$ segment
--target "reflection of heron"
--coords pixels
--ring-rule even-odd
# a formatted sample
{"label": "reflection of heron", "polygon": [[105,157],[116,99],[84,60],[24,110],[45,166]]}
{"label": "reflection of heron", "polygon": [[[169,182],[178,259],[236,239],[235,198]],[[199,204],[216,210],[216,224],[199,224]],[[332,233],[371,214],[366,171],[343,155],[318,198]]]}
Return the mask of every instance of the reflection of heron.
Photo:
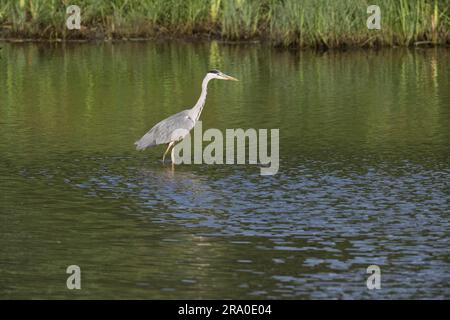
{"label": "reflection of heron", "polygon": [[[169,144],[163,156],[163,164],[166,155],[169,150],[177,142],[182,140],[190,131],[195,125],[199,118],[205,103],[207,92],[207,86],[209,81],[213,79],[230,80],[238,81],[237,79],[227,75],[217,70],[211,70],[206,75],[202,83],[202,89],[200,97],[193,108],[182,111],[167,118],[159,122],[152,128],[139,140],[135,144],[137,150],[141,150],[161,144]],[[171,157],[173,164],[174,162],[174,149],[172,148]]]}

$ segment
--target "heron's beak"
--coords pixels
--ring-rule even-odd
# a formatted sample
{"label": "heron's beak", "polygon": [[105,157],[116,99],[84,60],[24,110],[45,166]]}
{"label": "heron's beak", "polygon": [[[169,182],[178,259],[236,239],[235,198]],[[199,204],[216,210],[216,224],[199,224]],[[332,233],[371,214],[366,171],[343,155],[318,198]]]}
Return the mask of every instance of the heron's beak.
{"label": "heron's beak", "polygon": [[239,81],[239,80],[231,76],[229,76],[225,74],[223,74],[223,75],[225,79],[223,80],[226,80]]}

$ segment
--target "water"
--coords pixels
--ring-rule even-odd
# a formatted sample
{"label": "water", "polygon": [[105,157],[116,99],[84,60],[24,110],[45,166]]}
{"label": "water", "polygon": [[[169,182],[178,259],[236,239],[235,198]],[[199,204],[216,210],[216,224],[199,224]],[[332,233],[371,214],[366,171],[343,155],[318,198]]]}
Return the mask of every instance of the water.
{"label": "water", "polygon": [[[301,53],[282,51],[259,46],[212,44],[155,43],[75,44],[1,44],[0,72],[0,298],[341,298],[450,298],[449,236],[450,126],[450,51],[442,49]],[[159,162],[164,146],[141,153],[136,152],[132,143],[162,118],[195,104],[204,73],[214,67],[239,78],[240,82],[213,81],[209,87],[206,107],[202,115],[203,128],[280,128],[280,169],[278,175],[263,177],[256,165],[181,165],[173,171]],[[79,264],[82,274],[82,290],[66,289],[66,267]],[[374,263],[382,269],[382,290],[368,290],[366,268]]]}

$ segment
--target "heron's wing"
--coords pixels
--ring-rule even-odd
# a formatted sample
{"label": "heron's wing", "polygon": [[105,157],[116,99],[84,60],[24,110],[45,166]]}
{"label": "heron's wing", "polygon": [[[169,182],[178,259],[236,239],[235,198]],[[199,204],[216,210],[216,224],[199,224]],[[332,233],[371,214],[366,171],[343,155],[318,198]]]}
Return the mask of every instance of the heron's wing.
{"label": "heron's wing", "polygon": [[142,150],[146,148],[161,144],[164,144],[183,139],[195,125],[194,121],[189,117],[189,110],[185,110],[163,120],[158,123],[152,128],[139,140],[135,142],[137,150]]}

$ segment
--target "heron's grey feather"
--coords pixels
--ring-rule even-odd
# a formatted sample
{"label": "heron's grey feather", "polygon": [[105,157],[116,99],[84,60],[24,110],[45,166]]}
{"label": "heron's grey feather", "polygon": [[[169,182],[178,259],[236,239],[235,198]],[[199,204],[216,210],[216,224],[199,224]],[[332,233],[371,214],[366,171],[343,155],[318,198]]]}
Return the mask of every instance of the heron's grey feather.
{"label": "heron's grey feather", "polygon": [[189,109],[180,112],[169,117],[163,120],[158,123],[153,127],[139,140],[135,142],[136,148],[138,150],[143,150],[149,147],[152,147],[156,145],[169,143],[173,141],[177,141],[183,139],[195,125],[195,121],[190,117],[191,110]]}

